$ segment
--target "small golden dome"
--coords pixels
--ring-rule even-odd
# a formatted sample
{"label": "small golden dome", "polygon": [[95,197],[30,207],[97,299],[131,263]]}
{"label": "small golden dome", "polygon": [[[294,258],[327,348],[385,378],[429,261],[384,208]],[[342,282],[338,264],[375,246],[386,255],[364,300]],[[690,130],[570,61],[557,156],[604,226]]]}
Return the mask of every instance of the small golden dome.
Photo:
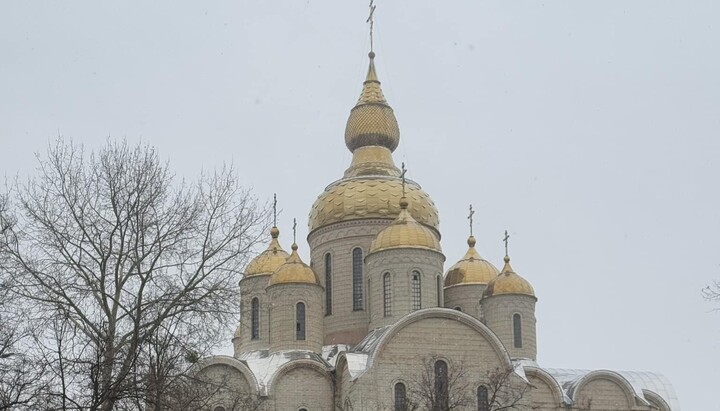
{"label": "small golden dome", "polygon": [[437,236],[428,228],[417,222],[408,211],[408,202],[404,196],[399,202],[400,208],[400,212],[397,218],[387,227],[380,231],[372,242],[368,254],[383,250],[402,248],[415,248],[426,249],[441,252],[441,247]]}
{"label": "small golden dome", "polygon": [[272,275],[269,281],[268,286],[279,284],[293,283],[314,284],[320,285],[320,281],[312,269],[302,261],[297,252],[298,246],[294,243],[292,246],[292,252],[284,264],[277,269]]}
{"label": "small golden dome", "polygon": [[272,227],[270,231],[272,240],[271,241],[268,248],[251,261],[246,268],[244,273],[246,277],[262,274],[271,274],[277,270],[282,265],[283,265],[289,256],[287,252],[282,249],[278,240],[279,234],[279,229],[276,227]]}
{"label": "small golden dome", "polygon": [[385,99],[375,70],[374,59],[375,55],[371,51],[368,73],[363,84],[363,89],[356,105],[352,110],[347,122],[345,134],[345,142],[351,152],[360,147],[371,146],[381,146],[393,151],[398,147],[400,135],[398,124],[393,111]]}
{"label": "small golden dome", "polygon": [[495,295],[510,294],[521,294],[535,297],[534,290],[530,283],[519,275],[515,273],[510,265],[510,258],[505,256],[505,264],[503,269],[500,274],[491,281],[483,294],[483,298]]}
{"label": "small golden dome", "polygon": [[[351,220],[374,218],[393,219],[400,213],[399,200],[402,196],[402,186],[401,179],[394,177],[362,177],[364,178],[343,179],[329,186],[316,200],[309,215],[309,231],[334,223]],[[416,184],[408,181],[406,185],[406,196],[411,202],[408,211],[416,221],[435,229],[439,230],[439,220],[438,211],[429,195]]]}
{"label": "small golden dome", "polygon": [[498,275],[498,269],[486,260],[481,257],[475,248],[476,241],[474,237],[470,236],[467,241],[469,248],[464,257],[449,269],[445,277],[444,284],[445,287],[461,284],[487,284]]}

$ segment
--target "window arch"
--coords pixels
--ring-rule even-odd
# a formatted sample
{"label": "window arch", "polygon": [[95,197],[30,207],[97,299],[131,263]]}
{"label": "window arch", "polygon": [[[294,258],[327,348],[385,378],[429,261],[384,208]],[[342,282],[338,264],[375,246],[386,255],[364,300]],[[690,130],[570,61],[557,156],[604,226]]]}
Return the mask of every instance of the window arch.
{"label": "window arch", "polygon": [[477,411],[490,411],[488,399],[488,390],[486,386],[482,385],[477,388]]}
{"label": "window arch", "polygon": [[217,406],[213,408],[213,411],[226,411],[225,407],[221,406]]}
{"label": "window arch", "polygon": [[326,253],[325,256],[325,296],[326,310],[325,315],[332,315],[332,257],[330,253]]}
{"label": "window arch", "polygon": [[462,312],[462,308],[460,306],[456,306],[455,308],[454,306],[454,310],[461,312]]}
{"label": "window arch", "polygon": [[251,340],[255,340],[259,339],[259,300],[257,297],[252,299],[251,306]]}
{"label": "window arch", "polygon": [[513,316],[513,334],[514,348],[522,348],[522,322],[520,314],[516,313]]}
{"label": "window arch", "polygon": [[408,411],[407,396],[406,387],[404,383],[400,382],[395,384],[394,391],[394,411]]}
{"label": "window arch", "polygon": [[305,340],[305,304],[302,302],[298,302],[296,305],[296,340]]}
{"label": "window arch", "polygon": [[421,283],[420,274],[418,270],[413,270],[411,276],[411,284],[412,306],[412,310],[420,310],[422,305],[421,298]]}
{"label": "window arch", "polygon": [[437,360],[434,366],[435,370],[435,393],[436,403],[433,409],[438,411],[447,410],[449,406],[449,395],[448,372],[448,366],[446,362],[442,360]]}
{"label": "window arch", "polygon": [[443,304],[443,297],[442,280],[441,276],[437,276],[437,288],[436,286],[437,294],[437,306],[442,308]]}
{"label": "window arch", "polygon": [[363,251],[359,247],[352,250],[352,281],[353,303],[353,311],[359,311],[363,310]]}
{"label": "window arch", "polygon": [[392,314],[392,307],[391,302],[392,304],[391,283],[391,274],[387,271],[383,276],[383,298],[384,316],[387,317]]}

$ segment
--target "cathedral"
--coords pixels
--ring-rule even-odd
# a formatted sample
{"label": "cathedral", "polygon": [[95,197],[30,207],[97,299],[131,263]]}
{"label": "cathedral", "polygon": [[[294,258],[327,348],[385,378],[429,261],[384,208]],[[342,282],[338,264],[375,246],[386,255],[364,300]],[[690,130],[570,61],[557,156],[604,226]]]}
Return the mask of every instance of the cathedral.
{"label": "cathedral", "polygon": [[295,241],[286,252],[277,227],[271,227],[268,248],[248,264],[240,281],[240,322],[233,339],[234,355],[205,357],[197,366],[196,373],[217,385],[207,409],[211,411],[246,409],[296,411],[335,410],[531,410],[680,411],[678,399],[668,379],[656,373],[603,370],[556,369],[537,363],[535,306],[539,299],[529,281],[513,270],[507,251],[500,268],[483,258],[472,234],[467,240],[467,252],[460,260],[447,263],[440,244],[439,212],[430,196],[418,183],[405,178],[405,166],[397,167],[392,156],[401,138],[393,110],[384,97],[374,63],[375,54],[370,51],[368,72],[356,105],[351,109],[345,131],[345,141],[353,159],[340,178],[329,184],[310,209],[308,224],[309,264],[301,260]]}

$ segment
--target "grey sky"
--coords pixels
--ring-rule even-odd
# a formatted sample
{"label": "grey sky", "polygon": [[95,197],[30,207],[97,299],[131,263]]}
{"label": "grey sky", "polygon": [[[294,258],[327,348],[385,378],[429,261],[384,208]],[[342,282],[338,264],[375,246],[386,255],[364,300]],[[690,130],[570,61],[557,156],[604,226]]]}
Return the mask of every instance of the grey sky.
{"label": "grey sky", "polygon": [[[720,277],[720,195],[718,188],[720,145],[720,4],[716,1],[523,1],[464,2],[376,0],[376,48],[379,77],[401,126],[401,142],[394,159],[408,163],[408,175],[432,195],[441,213],[442,244],[450,266],[465,252],[467,203],[474,204],[478,250],[501,267],[503,230],[509,229],[512,266],[534,285],[538,298],[538,360],[543,366],[648,370],[664,373],[675,385],[685,410],[710,409],[720,377],[720,315],[701,299],[700,288]],[[180,175],[193,176],[200,170],[233,161],[246,182],[265,200],[277,191],[283,212],[280,221],[284,246],[289,248],[291,219],[297,217],[303,239],[310,206],[326,185],[341,176],[351,157],[343,142],[344,123],[359,94],[367,63],[367,1],[281,0],[260,2],[3,1],[0,5],[0,174],[32,173],[35,155],[60,133],[93,148],[109,136],[154,144]]]}

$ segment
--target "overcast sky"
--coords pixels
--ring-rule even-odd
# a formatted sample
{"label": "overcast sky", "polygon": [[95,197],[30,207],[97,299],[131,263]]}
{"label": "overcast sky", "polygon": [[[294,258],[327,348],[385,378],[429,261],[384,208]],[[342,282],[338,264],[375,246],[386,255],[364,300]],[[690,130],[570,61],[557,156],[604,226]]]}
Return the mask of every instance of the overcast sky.
{"label": "overcast sky", "polygon": [[[503,254],[502,233],[508,228],[514,269],[532,283],[538,296],[538,361],[546,367],[658,371],[671,378],[685,411],[717,408],[717,388],[720,383],[720,316],[701,296],[700,289],[720,277],[720,56],[720,4],[716,1],[376,1],[376,42],[378,73],[401,126],[401,142],[394,159],[407,162],[409,176],[431,194],[440,211],[442,239],[448,267],[465,254],[468,203],[477,210],[475,231],[480,253],[500,267]],[[195,177],[199,170],[233,161],[246,184],[265,200],[277,191],[283,212],[280,220],[284,247],[289,248],[292,218],[296,216],[304,239],[309,208],[325,186],[341,176],[351,157],[342,140],[346,119],[359,94],[367,66],[366,0],[184,1],[17,1],[0,2],[0,173],[7,176],[32,174],[37,153],[59,134],[94,149],[109,137],[153,144],[181,176]],[[303,240],[300,251],[307,257],[308,247]]]}

